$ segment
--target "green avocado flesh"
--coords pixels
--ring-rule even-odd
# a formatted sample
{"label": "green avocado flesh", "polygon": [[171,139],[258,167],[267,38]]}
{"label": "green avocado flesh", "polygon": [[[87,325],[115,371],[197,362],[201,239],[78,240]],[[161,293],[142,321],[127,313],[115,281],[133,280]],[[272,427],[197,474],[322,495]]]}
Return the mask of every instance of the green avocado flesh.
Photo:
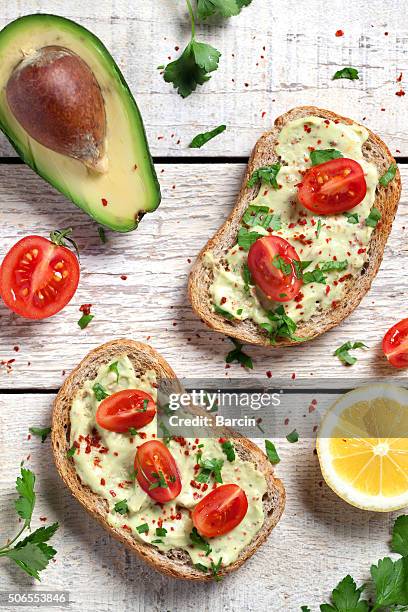
{"label": "green avocado flesh", "polygon": [[[0,32],[0,127],[23,160],[42,177],[98,222],[116,231],[125,232],[135,229],[144,213],[154,211],[160,203],[160,189],[150,154],[141,117],[134,99],[117,65],[101,41],[86,29],[70,20],[54,15],[36,14],[23,17],[11,23]],[[108,161],[108,171],[102,174],[89,170],[79,161],[55,152],[40,144],[28,135],[11,113],[6,96],[6,88],[10,75],[23,58],[42,48],[52,45],[65,47],[78,55],[90,68],[99,84],[105,104],[106,122],[106,145]]]}

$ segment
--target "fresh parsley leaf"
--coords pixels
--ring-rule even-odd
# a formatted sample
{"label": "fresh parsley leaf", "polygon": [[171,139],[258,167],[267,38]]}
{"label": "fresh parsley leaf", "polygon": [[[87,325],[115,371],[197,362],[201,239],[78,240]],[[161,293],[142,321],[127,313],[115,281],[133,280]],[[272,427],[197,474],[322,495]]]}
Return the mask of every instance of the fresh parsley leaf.
{"label": "fresh parsley leaf", "polygon": [[142,533],[146,533],[149,531],[149,527],[147,523],[145,523],[136,527],[136,529],[140,534]]}
{"label": "fresh parsley leaf", "polygon": [[342,79],[355,80],[359,79],[359,77],[358,70],[352,67],[346,67],[342,69],[337,71],[332,78],[332,80]]}
{"label": "fresh parsley leaf", "polygon": [[73,457],[75,453],[76,449],[75,445],[71,445],[73,446],[67,451],[67,456],[69,457]]}
{"label": "fresh parsley leaf", "polygon": [[168,64],[165,68],[163,75],[165,81],[173,84],[179,94],[184,98],[188,97],[192,92],[196,90],[197,85],[202,85],[210,79],[209,73],[214,71],[218,68],[218,64],[221,53],[216,49],[210,45],[197,42],[193,37],[178,59]]}
{"label": "fresh parsley leaf", "polygon": [[161,537],[165,537],[167,534],[167,530],[165,528],[161,527],[157,527],[156,530],[156,536]]}
{"label": "fresh parsley leaf", "polygon": [[190,535],[190,539],[193,545],[194,544],[199,550],[203,550],[207,556],[210,554],[212,550],[208,542],[200,535],[195,527],[191,531]]}
{"label": "fresh parsley leaf", "polygon": [[191,148],[200,148],[212,139],[226,130],[226,125],[221,125],[210,131],[198,134],[194,137],[189,146]]}
{"label": "fresh parsley leaf", "polygon": [[103,386],[99,383],[95,383],[92,388],[93,391],[97,400],[97,401],[101,401],[110,395],[105,391],[105,390]]}
{"label": "fresh parsley leaf", "polygon": [[253,285],[254,284],[252,280],[251,274],[248,267],[247,263],[244,263],[243,266],[242,270],[242,274],[244,282],[244,290],[247,294],[249,291],[249,285]]}
{"label": "fresh parsley leaf", "polygon": [[361,596],[364,589],[364,586],[357,588],[355,582],[351,576],[347,575],[337,586],[333,591],[331,599],[332,599],[333,605],[325,604],[321,605],[320,608],[321,612],[368,612],[369,608],[367,601],[361,600]]}
{"label": "fresh parsley leaf", "polygon": [[408,556],[408,515],[402,515],[396,519],[393,530],[391,547],[392,551],[397,553],[403,556]]}
{"label": "fresh parsley leaf", "polygon": [[279,188],[277,181],[277,176],[281,168],[281,164],[277,163],[269,166],[262,167],[254,171],[251,176],[247,183],[247,187],[252,188],[259,181],[263,182],[272,186],[275,190]]}
{"label": "fresh parsley leaf", "polygon": [[386,187],[395,177],[397,171],[397,167],[396,164],[391,164],[385,173],[380,177],[379,182],[380,185]]}
{"label": "fresh parsley leaf", "polygon": [[307,606],[301,606],[301,612],[312,612],[310,608]]}
{"label": "fresh parsley leaf", "polygon": [[258,232],[250,231],[243,227],[241,227],[238,232],[237,241],[238,246],[243,248],[245,251],[249,251],[250,248],[255,241],[264,236]]}
{"label": "fresh parsley leaf", "polygon": [[41,437],[41,442],[44,443],[51,431],[51,427],[40,428],[34,427],[29,427],[29,432],[34,435]]}
{"label": "fresh parsley leaf", "polygon": [[107,242],[106,234],[105,231],[104,227],[100,226],[98,226],[98,232],[101,243],[106,244]]}
{"label": "fresh parsley leaf", "polygon": [[224,459],[202,459],[200,452],[197,456],[197,462],[202,470],[200,472],[195,478],[196,481],[202,483],[207,483],[212,475],[217,483],[223,484],[221,472],[224,463]]}
{"label": "fresh parsley leaf", "polygon": [[285,337],[295,341],[303,341],[306,339],[295,336],[295,332],[297,328],[296,324],[286,313],[282,304],[273,311],[268,312],[267,315],[269,319],[274,325],[270,323],[264,323],[260,324],[260,327],[266,330],[270,336],[271,342],[275,342],[278,337]]}
{"label": "fresh parsley leaf", "polygon": [[299,438],[299,433],[298,433],[295,428],[293,431],[289,433],[286,437],[287,441],[291,443],[295,443],[298,442]]}
{"label": "fresh parsley leaf", "polygon": [[277,451],[275,446],[274,443],[269,440],[265,439],[265,447],[267,456],[269,460],[272,464],[276,464],[280,462],[280,458]]}
{"label": "fresh parsley leaf", "polygon": [[232,319],[234,318],[233,315],[224,309],[220,307],[216,304],[213,304],[214,311],[218,314],[228,319]]}
{"label": "fresh parsley leaf", "polygon": [[313,261],[303,261],[293,260],[293,263],[295,270],[296,277],[299,279],[303,279],[303,270],[307,268],[312,262]]}
{"label": "fresh parsley leaf", "polygon": [[47,527],[41,527],[31,533],[27,537],[20,541],[16,544],[15,548],[21,548],[25,546],[29,542],[37,544],[47,542],[55,533],[59,526],[58,522],[57,522]]}
{"label": "fresh parsley leaf", "polygon": [[245,367],[249,369],[253,369],[253,362],[251,357],[242,351],[243,345],[231,337],[230,339],[234,343],[235,348],[228,353],[225,359],[226,363],[231,363],[236,361]]}
{"label": "fresh parsley leaf", "polygon": [[309,284],[313,283],[326,284],[326,280],[327,280],[321,269],[317,268],[313,271],[305,272],[303,275],[303,280],[304,284]]}
{"label": "fresh parsley leaf", "polygon": [[381,220],[381,214],[379,210],[375,207],[372,207],[372,208],[369,215],[366,219],[365,222],[366,226],[372,227],[375,228],[380,220]]}
{"label": "fresh parsley leaf", "polygon": [[222,558],[219,558],[218,562],[215,564],[212,560],[211,563],[211,568],[213,575],[214,578],[217,582],[222,580],[222,576],[219,573],[221,566],[222,562]]}
{"label": "fresh parsley leaf", "polygon": [[122,515],[127,514],[129,510],[128,506],[127,501],[128,500],[124,499],[123,500],[116,502],[114,506],[114,510],[118,513]]}
{"label": "fresh parsley leaf", "polygon": [[338,357],[340,361],[341,361],[346,365],[354,365],[358,359],[355,357],[350,355],[349,351],[362,348],[368,348],[364,343],[360,342],[354,342],[348,341],[335,350],[334,355]]}
{"label": "fresh parsley leaf", "polygon": [[378,561],[377,565],[371,565],[371,575],[374,582],[376,594],[376,608],[398,605],[408,605],[408,557],[402,558],[394,562],[391,558],[387,557]]}
{"label": "fresh parsley leaf", "polygon": [[83,314],[79,320],[78,319],[78,324],[81,329],[85,329],[92,320],[94,317],[94,315],[92,314]]}
{"label": "fresh parsley leaf", "polygon": [[281,218],[279,214],[274,214],[269,212],[269,207],[265,206],[261,206],[249,205],[242,218],[242,222],[246,225],[253,227],[259,226],[265,229],[269,228],[269,227],[275,231],[279,231],[282,225],[281,222]]}
{"label": "fresh parsley leaf", "polygon": [[28,542],[26,545],[20,548],[16,547],[2,552],[2,556],[5,556],[11,559],[22,569],[29,575],[40,581],[39,572],[46,568],[50,560],[54,557],[56,553],[55,549],[44,543],[40,543]]}
{"label": "fresh parsley leaf", "polygon": [[227,440],[221,443],[222,450],[226,456],[228,461],[233,462],[236,458],[234,446],[231,441]]}
{"label": "fresh parsley leaf", "polygon": [[338,261],[332,260],[330,260],[319,264],[319,268],[324,272],[337,271],[342,271],[347,269],[348,265],[348,260]]}
{"label": "fresh parsley leaf", "polygon": [[348,223],[352,224],[356,224],[359,223],[359,217],[358,213],[354,213],[344,212],[344,216],[346,216]]}
{"label": "fresh parsley leaf", "polygon": [[35,476],[33,472],[28,469],[21,467],[21,476],[16,478],[16,489],[19,496],[15,503],[15,508],[18,514],[25,522],[25,527],[30,527],[31,520],[36,498],[34,490]]}
{"label": "fresh parsley leaf", "polygon": [[332,148],[332,149],[317,150],[313,150],[310,154],[310,158],[312,166],[319,165],[326,162],[330,160],[341,158],[343,157],[342,153],[337,150]]}
{"label": "fresh parsley leaf", "polygon": [[214,15],[221,16],[226,18],[238,15],[243,7],[249,6],[252,0],[197,0],[197,9],[198,19],[203,20]]}
{"label": "fresh parsley leaf", "polygon": [[109,372],[113,372],[116,376],[116,383],[120,382],[119,381],[119,376],[118,361],[117,361],[110,364],[108,370]]}

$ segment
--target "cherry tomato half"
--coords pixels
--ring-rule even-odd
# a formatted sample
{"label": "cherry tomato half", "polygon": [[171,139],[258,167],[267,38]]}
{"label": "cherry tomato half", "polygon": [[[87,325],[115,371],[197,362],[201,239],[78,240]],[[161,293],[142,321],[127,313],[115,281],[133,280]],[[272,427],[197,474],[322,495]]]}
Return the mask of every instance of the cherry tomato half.
{"label": "cherry tomato half", "polygon": [[247,513],[248,505],[248,501],[244,490],[235,484],[226,484],[220,486],[213,490],[199,502],[192,512],[192,521],[198,532],[203,536],[209,538],[226,534],[236,527],[243,519]]}
{"label": "cherry tomato half", "polygon": [[151,440],[138,447],[135,459],[134,466],[138,482],[142,489],[155,501],[162,503],[170,501],[179,495],[182,487],[179,472],[175,461],[169,450],[163,443],[157,440]]}
{"label": "cherry tomato half", "polygon": [[272,300],[280,302],[286,302],[291,300],[298,294],[303,283],[301,279],[297,278],[293,261],[299,261],[299,257],[294,249],[287,241],[280,237],[276,236],[265,236],[257,240],[251,247],[248,254],[248,266],[253,280],[266,296]]}
{"label": "cherry tomato half", "polygon": [[317,214],[322,215],[335,214],[350,210],[360,203],[365,198],[367,187],[363,170],[360,164],[353,160],[345,158],[338,158],[312,167],[306,171],[301,182],[298,187],[298,197],[300,202],[304,207]]}
{"label": "cherry tomato half", "polygon": [[113,394],[103,400],[98,407],[96,414],[96,420],[99,426],[110,431],[121,433],[126,432],[132,427],[139,429],[150,423],[153,419],[156,413],[156,407],[155,403],[150,395],[140,390],[134,389],[126,389]]}
{"label": "cherry tomato half", "polygon": [[382,345],[383,351],[389,362],[396,368],[408,368],[408,317],[390,328],[384,337]]}
{"label": "cherry tomato half", "polygon": [[64,246],[54,244],[49,240],[39,236],[28,236],[16,243],[6,255],[0,269],[0,294],[7,307],[19,315],[31,319],[42,319],[52,316],[64,308],[74,295],[78,285],[80,273],[78,260],[74,253]]}

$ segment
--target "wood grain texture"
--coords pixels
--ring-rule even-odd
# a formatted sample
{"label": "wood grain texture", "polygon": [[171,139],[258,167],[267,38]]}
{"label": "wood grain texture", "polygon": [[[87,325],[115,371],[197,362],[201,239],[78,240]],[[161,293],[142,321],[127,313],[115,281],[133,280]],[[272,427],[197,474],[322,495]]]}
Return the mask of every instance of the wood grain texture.
{"label": "wood grain texture", "polygon": [[[283,518],[268,540],[246,565],[221,583],[195,585],[169,579],[150,569],[109,536],[76,502],[60,480],[53,465],[49,439],[42,445],[39,438],[27,439],[28,426],[44,426],[49,424],[53,394],[8,395],[0,394],[0,445],[1,451],[0,508],[0,542],[13,534],[17,527],[13,503],[15,496],[14,484],[21,460],[37,474],[37,504],[33,526],[59,521],[61,526],[52,542],[58,553],[56,560],[42,575],[42,583],[36,585],[18,569],[2,558],[0,565],[2,589],[70,590],[70,612],[109,612],[115,610],[202,612],[245,611],[297,612],[306,603],[314,610],[326,600],[337,582],[349,572],[360,584],[369,579],[369,566],[389,553],[389,536],[396,514],[378,514],[361,511],[345,504],[323,483],[312,439],[312,429],[317,420],[317,413],[309,414],[298,427],[302,437],[298,444],[290,444],[285,440],[276,441],[282,462],[276,467],[277,475],[284,481],[288,499]],[[317,399],[320,406],[331,403],[333,397],[318,395]],[[46,522],[40,522],[39,517],[46,517]],[[263,449],[263,440],[256,440]]]}
{"label": "wood grain texture", "polygon": [[[156,212],[145,216],[138,230],[124,236],[107,231],[108,244],[100,244],[96,224],[24,166],[0,165],[0,257],[19,239],[28,234],[47,235],[52,229],[72,226],[80,249],[82,274],[78,291],[65,310],[51,319],[37,322],[19,318],[0,304],[0,362],[14,359],[11,373],[6,366],[0,366],[0,389],[36,388],[57,389],[65,376],[90,349],[116,337],[128,337],[150,343],[160,352],[180,377],[247,377],[248,373],[235,363],[225,370],[225,356],[232,346],[224,336],[211,331],[194,315],[187,299],[187,279],[191,264],[201,248],[227,216],[234,203],[244,171],[244,165],[170,165],[157,166],[163,193],[163,202]],[[399,278],[408,265],[408,193],[405,188],[380,272],[359,308],[344,323],[311,343],[274,351],[247,347],[254,360],[254,371],[250,376],[266,379],[265,372],[271,370],[275,376],[290,382],[292,374],[311,381],[324,377],[336,379],[340,387],[353,383],[351,379],[368,376],[394,377],[404,375],[388,366],[379,346],[385,331],[394,323],[406,316],[407,293]],[[358,363],[351,368],[343,367],[332,352],[346,340],[363,340],[371,349],[358,352]],[[86,330],[81,331],[76,323],[80,317],[79,306],[84,303],[92,303],[95,317]],[[408,182],[408,169],[401,166],[403,185]]]}
{"label": "wood grain texture", "polygon": [[[184,101],[169,84],[165,83],[157,67],[175,59],[189,39],[189,21],[183,0],[151,2],[120,0],[90,0],[85,3],[80,0],[19,0],[12,3],[0,0],[0,27],[23,14],[35,12],[56,13],[78,21],[98,35],[112,52],[134,93],[143,115],[153,155],[224,155],[247,156],[261,133],[270,127],[275,117],[295,106],[308,104],[320,106],[364,122],[382,137],[395,155],[408,155],[408,132],[406,127],[407,96],[397,96],[396,92],[406,88],[408,71],[408,5],[400,0],[363,0],[348,5],[346,11],[342,0],[331,1],[329,11],[326,0],[311,0],[307,3],[296,0],[256,0],[236,18],[198,25],[197,38],[213,45],[222,52],[220,68],[206,84]],[[212,128],[222,123],[228,124],[227,131],[200,150],[188,149],[188,144],[196,133]],[[352,65],[360,71],[360,81],[331,80],[336,69]],[[3,136],[0,140],[0,155],[12,155],[12,150]],[[334,36],[338,29],[344,30],[344,36]],[[402,82],[396,82],[402,72]]]}

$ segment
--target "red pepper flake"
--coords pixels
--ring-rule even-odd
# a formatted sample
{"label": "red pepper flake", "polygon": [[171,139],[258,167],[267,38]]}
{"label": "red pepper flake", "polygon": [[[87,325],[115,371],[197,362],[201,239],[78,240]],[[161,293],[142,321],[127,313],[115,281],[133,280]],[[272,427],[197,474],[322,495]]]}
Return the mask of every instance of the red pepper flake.
{"label": "red pepper flake", "polygon": [[206,483],[204,483],[201,488],[201,489],[204,493],[208,488],[208,484]]}
{"label": "red pepper flake", "polygon": [[47,521],[47,517],[39,517],[40,519],[40,521],[45,522]]}
{"label": "red pepper flake", "polygon": [[401,90],[397,91],[395,95],[399,97],[405,96],[405,91],[403,89],[399,89]]}
{"label": "red pepper flake", "polygon": [[262,120],[266,115],[266,111],[263,111],[261,114]]}
{"label": "red pepper flake", "polygon": [[172,439],[183,447],[186,445],[186,440],[185,438],[180,436],[177,436]]}
{"label": "red pepper flake", "polygon": [[19,346],[14,346],[13,349],[16,353],[17,352],[20,350]]}
{"label": "red pepper flake", "polygon": [[398,77],[397,76],[396,82],[401,82],[403,77],[402,71]]}
{"label": "red pepper flake", "polygon": [[120,276],[121,280],[125,280],[123,281],[127,280],[128,276],[127,278],[127,275],[122,275]]}
{"label": "red pepper flake", "polygon": [[163,140],[164,138],[164,136],[158,136],[157,139],[159,140]]}
{"label": "red pepper flake", "polygon": [[225,304],[227,300],[227,299],[226,297],[222,297],[220,301],[221,305]]}
{"label": "red pepper flake", "polygon": [[92,309],[92,304],[84,304],[80,306],[79,311],[83,313],[85,315],[89,315],[90,313],[91,307]]}
{"label": "red pepper flake", "polygon": [[110,493],[112,497],[116,497],[116,493],[112,490],[110,490],[109,493]]}
{"label": "red pepper flake", "polygon": [[122,524],[122,528],[127,531],[132,532],[132,530],[128,525],[124,524],[123,526]]}
{"label": "red pepper flake", "polygon": [[266,371],[266,374],[267,378],[271,378],[272,377],[272,373],[269,369],[269,371]]}
{"label": "red pepper flake", "polygon": [[344,36],[344,31],[340,29],[336,31],[335,35],[336,37],[340,37]]}
{"label": "red pepper flake", "polygon": [[286,427],[289,423],[289,418],[285,418],[284,423],[284,424]]}
{"label": "red pepper flake", "polygon": [[305,123],[303,127],[305,132],[308,133],[312,132],[311,131],[311,126],[309,126],[309,125]]}
{"label": "red pepper flake", "polygon": [[104,478],[101,478],[100,480],[100,484],[103,486],[105,486],[106,482]]}
{"label": "red pepper flake", "polygon": [[28,434],[27,436],[27,440],[30,440],[31,438],[31,434]]}
{"label": "red pepper flake", "polygon": [[108,203],[107,199],[103,198],[101,200],[103,206],[105,207],[109,204]]}
{"label": "red pepper flake", "polygon": [[366,253],[366,249],[364,248],[360,248],[357,252],[357,254],[362,254]]}
{"label": "red pepper flake", "polygon": [[138,432],[138,434],[141,439],[145,439],[147,435],[146,432]]}
{"label": "red pepper flake", "polygon": [[338,307],[339,303],[339,302],[335,300],[333,301],[332,302],[332,308],[335,309]]}
{"label": "red pepper flake", "polygon": [[202,490],[201,489],[201,485],[195,481],[193,480],[190,481],[190,486],[196,489]]}
{"label": "red pepper flake", "polygon": [[327,285],[325,289],[326,296],[327,295],[328,295],[331,289],[329,285]]}
{"label": "red pepper flake", "polygon": [[291,377],[293,381],[296,377],[296,373],[292,373]]}

